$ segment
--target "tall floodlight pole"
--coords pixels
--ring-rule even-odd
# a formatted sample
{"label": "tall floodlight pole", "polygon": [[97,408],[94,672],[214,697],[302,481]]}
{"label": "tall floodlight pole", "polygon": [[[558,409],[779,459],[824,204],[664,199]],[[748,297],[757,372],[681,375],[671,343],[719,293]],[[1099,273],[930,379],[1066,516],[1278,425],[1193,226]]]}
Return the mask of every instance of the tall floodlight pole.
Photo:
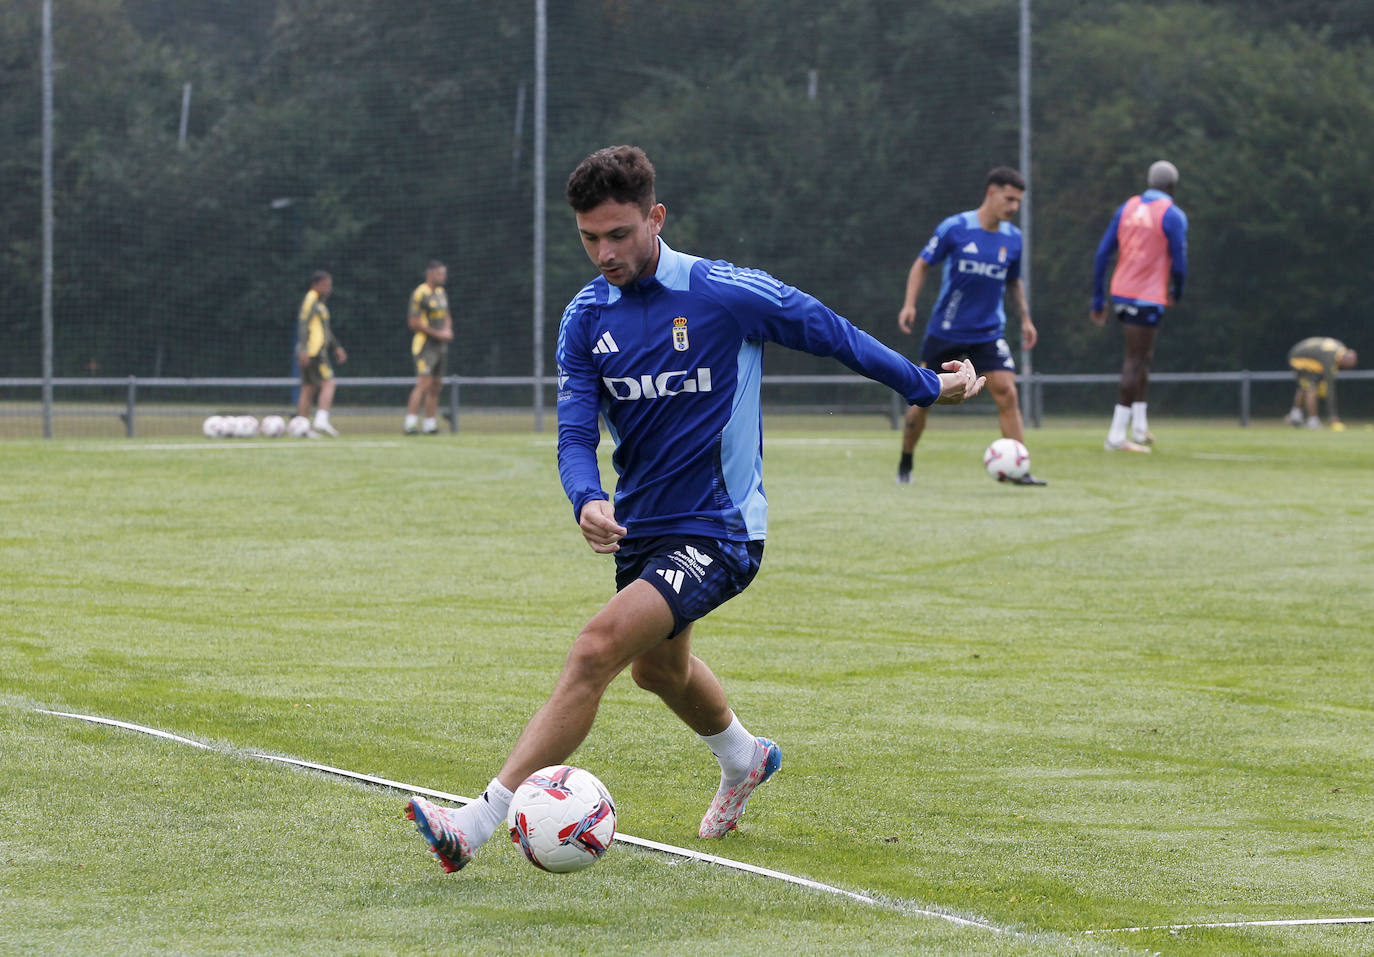
{"label": "tall floodlight pole", "polygon": [[44,0],[42,10],[42,33],[41,50],[42,72],[42,296],[41,300],[42,342],[42,417],[44,438],[52,438],[53,398],[53,324],[52,301],[53,271],[53,74],[52,0]]}
{"label": "tall floodlight pole", "polygon": [[535,431],[543,432],[544,399],[542,386],[544,339],[545,259],[545,230],[546,208],[545,173],[546,158],[545,149],[547,97],[546,70],[547,36],[547,0],[535,0],[535,60],[533,198],[533,335],[534,423]]}
{"label": "tall floodlight pole", "polygon": [[[1020,113],[1020,141],[1019,158],[1020,170],[1029,187],[1023,199],[1020,216],[1022,240],[1021,280],[1028,308],[1031,301],[1032,199],[1034,193],[1031,172],[1031,39],[1030,0],[1020,0],[1019,85]],[[1032,425],[1039,425],[1033,413],[1034,405],[1033,389],[1030,378],[1033,371],[1031,350],[1026,348],[1023,340],[1021,352],[1021,365],[1026,387],[1021,391],[1022,416],[1025,422]]]}

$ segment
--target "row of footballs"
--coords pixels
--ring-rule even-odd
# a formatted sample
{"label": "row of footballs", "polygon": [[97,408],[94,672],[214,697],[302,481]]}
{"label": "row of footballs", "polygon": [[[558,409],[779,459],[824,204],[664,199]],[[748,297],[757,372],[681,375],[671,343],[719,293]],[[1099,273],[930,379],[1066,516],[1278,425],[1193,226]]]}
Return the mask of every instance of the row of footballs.
{"label": "row of footballs", "polygon": [[272,438],[288,435],[304,439],[310,432],[310,424],[307,418],[298,415],[288,421],[279,415],[268,415],[259,420],[251,415],[212,415],[203,420],[202,433],[209,438],[251,438],[257,436]]}

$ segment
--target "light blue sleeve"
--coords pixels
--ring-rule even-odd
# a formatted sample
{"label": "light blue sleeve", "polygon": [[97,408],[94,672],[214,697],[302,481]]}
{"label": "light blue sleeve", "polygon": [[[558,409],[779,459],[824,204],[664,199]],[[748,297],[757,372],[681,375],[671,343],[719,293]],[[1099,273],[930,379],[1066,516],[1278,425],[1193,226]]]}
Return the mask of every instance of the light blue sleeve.
{"label": "light blue sleeve", "polygon": [[920,258],[932,265],[938,264],[948,255],[952,242],[949,236],[952,229],[959,221],[959,216],[951,216],[941,222],[920,254]]}

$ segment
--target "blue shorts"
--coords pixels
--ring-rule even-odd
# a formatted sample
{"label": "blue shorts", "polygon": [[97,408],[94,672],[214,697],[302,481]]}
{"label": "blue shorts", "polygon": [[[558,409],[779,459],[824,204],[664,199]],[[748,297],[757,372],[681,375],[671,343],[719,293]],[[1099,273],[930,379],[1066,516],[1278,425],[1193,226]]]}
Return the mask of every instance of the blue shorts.
{"label": "blue shorts", "polygon": [[978,374],[1002,370],[1015,372],[1016,364],[1009,345],[1004,337],[979,343],[962,343],[927,335],[923,341],[921,353],[921,366],[939,372],[944,362],[969,359]]}
{"label": "blue shorts", "polygon": [[1147,327],[1157,327],[1162,321],[1164,310],[1163,306],[1153,305],[1140,305],[1124,303],[1115,303],[1113,307],[1116,318],[1122,323]]}
{"label": "blue shorts", "polygon": [[762,541],[739,542],[689,536],[666,536],[641,540],[622,540],[620,550],[615,554],[617,592],[641,578],[654,586],[668,603],[674,618],[672,637],[682,632],[693,622],[744,590],[754,578],[760,566],[764,545]]}

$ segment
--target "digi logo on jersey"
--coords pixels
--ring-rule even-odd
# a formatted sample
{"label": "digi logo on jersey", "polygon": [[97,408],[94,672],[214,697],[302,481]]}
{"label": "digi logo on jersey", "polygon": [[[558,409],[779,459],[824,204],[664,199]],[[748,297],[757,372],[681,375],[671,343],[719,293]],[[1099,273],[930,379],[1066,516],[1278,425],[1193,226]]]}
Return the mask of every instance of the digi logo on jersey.
{"label": "digi logo on jersey", "polygon": [[619,401],[628,401],[666,397],[687,393],[712,392],[711,370],[708,366],[691,371],[679,370],[664,372],[654,375],[647,374],[636,377],[602,377],[603,384],[612,397]]}
{"label": "digi logo on jersey", "polygon": [[966,259],[959,259],[957,268],[960,273],[980,275],[996,280],[1005,280],[1007,272],[1007,266],[996,263],[987,263]]}

